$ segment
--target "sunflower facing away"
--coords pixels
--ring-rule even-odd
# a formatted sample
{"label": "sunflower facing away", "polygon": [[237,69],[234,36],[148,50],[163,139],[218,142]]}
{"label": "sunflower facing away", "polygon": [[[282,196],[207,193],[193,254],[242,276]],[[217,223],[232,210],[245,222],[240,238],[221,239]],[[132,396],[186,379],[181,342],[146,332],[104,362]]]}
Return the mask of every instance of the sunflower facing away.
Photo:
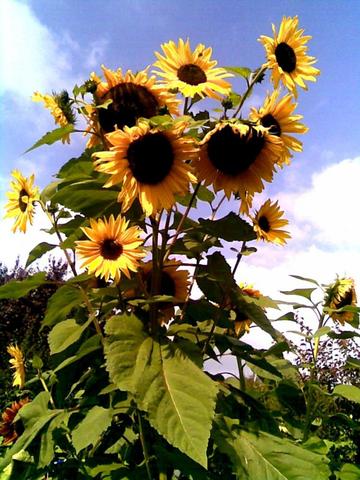
{"label": "sunflower facing away", "polygon": [[311,39],[311,36],[303,36],[304,30],[298,28],[298,16],[292,17],[283,17],[278,34],[276,31],[276,27],[272,25],[274,38],[262,35],[259,40],[265,47],[267,58],[267,62],[263,66],[272,69],[272,80],[276,88],[280,81],[296,96],[297,94],[297,85],[307,90],[307,86],[304,81],[316,81],[316,76],[320,75],[320,70],[312,66],[316,61],[315,57],[308,56],[306,43]]}
{"label": "sunflower facing away", "polygon": [[263,180],[272,181],[275,165],[279,160],[283,146],[282,140],[277,136],[270,134],[267,129],[261,126],[252,127],[246,124],[230,122],[217,123],[215,128],[208,133],[201,142],[200,159],[197,165],[197,172],[200,180],[204,180],[207,185],[212,184],[215,190],[223,189],[228,198],[232,193],[238,193],[243,202],[249,202],[255,192],[261,192],[264,187]]}
{"label": "sunflower facing away", "polygon": [[192,138],[181,135],[186,125],[179,122],[176,127],[165,130],[153,129],[145,122],[139,122],[137,126],[130,128],[126,127],[122,130],[117,130],[107,135],[106,137],[111,146],[109,151],[95,153],[95,170],[112,175],[104,186],[109,187],[123,182],[117,201],[122,202],[122,210],[127,211],[137,196],[144,211],[148,216],[163,208],[170,209],[175,202],[174,194],[184,194],[188,191],[189,183],[196,180],[187,161],[198,159],[198,151]]}
{"label": "sunflower facing away", "polygon": [[89,274],[93,274],[98,277],[102,277],[108,282],[110,278],[118,282],[123,272],[130,279],[130,271],[137,271],[139,260],[145,256],[145,252],[139,247],[142,243],[140,236],[141,230],[136,226],[128,227],[129,221],[119,215],[116,220],[112,214],[109,219],[90,219],[90,227],[82,227],[83,231],[90,240],[77,241],[76,252],[82,260],[82,266],[87,268]]}
{"label": "sunflower facing away", "polygon": [[293,96],[289,93],[279,100],[280,90],[275,90],[272,94],[267,96],[262,107],[258,109],[251,107],[250,120],[258,122],[264,127],[269,128],[269,132],[274,135],[280,137],[284,145],[282,155],[280,159],[280,165],[289,163],[292,156],[290,150],[298,152],[302,151],[302,143],[292,136],[288,135],[290,133],[302,134],[307,132],[308,128],[298,121],[303,118],[302,115],[292,115],[297,105],[293,100]]}
{"label": "sunflower facing away", "polygon": [[98,108],[98,118],[100,126],[105,133],[114,131],[116,126],[121,129],[126,126],[130,127],[135,126],[138,119],[142,117],[146,118],[150,118],[159,114],[162,110],[167,111],[171,114],[177,115],[179,102],[174,94],[169,93],[164,87],[157,84],[155,75],[148,78],[147,69],[141,71],[135,74],[128,70],[124,75],[119,67],[118,71],[113,71],[102,66],[105,81],[103,81],[94,73],[90,76],[97,86],[94,95],[96,103],[100,105],[111,99],[107,108]]}
{"label": "sunflower facing away", "polygon": [[3,438],[2,445],[9,445],[15,441],[21,433],[21,428],[18,422],[13,422],[19,410],[26,404],[30,402],[30,398],[25,398],[21,400],[13,402],[10,407],[5,408],[4,412],[2,413],[0,425],[0,434]]}
{"label": "sunflower facing away", "polygon": [[186,97],[194,97],[196,94],[202,97],[206,96],[217,99],[222,97],[218,94],[227,95],[231,91],[231,85],[223,78],[232,77],[232,75],[222,68],[216,68],[217,61],[211,60],[212,50],[210,47],[206,48],[203,44],[199,44],[192,53],[188,39],[185,43],[182,38],[178,40],[178,45],[172,41],[161,45],[164,55],[154,52],[158,60],[153,65],[161,70],[154,72],[164,78],[163,83],[170,89],[179,90]]}
{"label": "sunflower facing away", "polygon": [[14,233],[19,230],[25,233],[28,221],[32,226],[34,213],[34,202],[39,199],[39,188],[33,186],[34,180],[34,175],[32,175],[28,178],[24,177],[19,171],[15,170],[11,173],[14,179],[10,184],[13,191],[7,193],[9,201],[4,208],[8,211],[7,212],[4,218],[16,217],[12,230]]}
{"label": "sunflower facing away", "polygon": [[[252,322],[248,317],[248,316],[241,312],[241,310],[237,308],[235,311],[236,315],[234,323],[234,328],[236,336],[240,336],[243,332],[248,333],[250,332],[250,326]],[[256,298],[257,299],[261,297],[261,294],[259,290],[255,290],[252,285],[248,285],[244,283],[240,283],[239,287],[240,287],[242,294],[252,298]]]}
{"label": "sunflower facing away", "polygon": [[288,220],[281,218],[284,213],[280,208],[277,201],[272,204],[270,199],[268,199],[255,214],[253,218],[253,226],[259,240],[262,240],[280,245],[284,245],[289,238],[291,238],[290,234],[286,231],[282,230],[281,227],[289,224]]}
{"label": "sunflower facing away", "polygon": [[19,388],[23,388],[25,383],[25,374],[24,359],[23,354],[20,348],[16,345],[8,345],[7,350],[8,354],[12,357],[9,361],[13,370],[14,368],[13,377],[13,386],[19,386]]}
{"label": "sunflower facing away", "polygon": [[[356,306],[357,302],[354,280],[351,278],[337,278],[335,282],[327,287],[324,306],[334,310],[340,309],[346,306]],[[351,322],[354,317],[354,312],[345,311],[341,312],[334,312],[329,315],[334,320],[338,320],[343,326],[345,322]]]}

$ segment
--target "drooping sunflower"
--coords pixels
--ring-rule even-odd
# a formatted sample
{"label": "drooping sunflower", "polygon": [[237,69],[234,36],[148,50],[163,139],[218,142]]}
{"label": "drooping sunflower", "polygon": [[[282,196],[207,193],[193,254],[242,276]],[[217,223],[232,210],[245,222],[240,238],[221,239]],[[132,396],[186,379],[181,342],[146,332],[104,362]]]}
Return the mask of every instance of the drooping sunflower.
{"label": "drooping sunflower", "polygon": [[105,136],[111,146],[109,151],[99,152],[94,153],[95,160],[94,165],[96,170],[112,175],[103,187],[109,187],[122,182],[122,189],[119,194],[118,201],[122,203],[122,211],[127,211],[137,196],[146,215],[151,215],[161,209],[170,209],[175,202],[174,194],[183,194],[188,191],[189,183],[196,181],[188,161],[197,159],[198,151],[193,139],[183,135],[185,124],[180,122],[175,126],[166,130],[153,129],[145,122],[139,122],[137,126],[130,128],[126,127],[122,130],[117,130]]}
{"label": "drooping sunflower", "polygon": [[282,230],[281,227],[289,224],[288,220],[281,218],[284,213],[280,208],[277,201],[272,204],[269,198],[254,215],[256,216],[252,217],[254,229],[259,240],[262,240],[280,245],[286,244],[287,239],[291,238],[290,234],[286,231]]}
{"label": "drooping sunflower", "polygon": [[13,191],[8,192],[7,194],[9,201],[4,208],[8,211],[4,217],[6,218],[16,217],[12,230],[14,233],[19,230],[26,234],[27,223],[29,222],[32,226],[34,213],[34,204],[39,198],[39,188],[33,186],[35,176],[33,174],[28,178],[24,177],[17,169],[11,172],[14,179],[10,184]]}
{"label": "drooping sunflower", "polygon": [[[176,261],[169,261],[164,263],[159,276],[159,283],[157,292],[154,294],[161,295],[166,295],[174,297],[178,303],[182,303],[186,301],[189,285],[189,276],[188,271],[178,269],[182,262]],[[154,280],[153,265],[152,261],[143,264],[140,271],[144,286],[148,293],[151,294]],[[166,303],[161,305],[160,310],[161,316],[160,323],[167,323],[174,314],[174,304]]]}
{"label": "drooping sunflower", "polygon": [[[225,300],[223,306],[226,309],[233,310],[235,315],[232,319],[233,323],[229,333],[235,332],[236,336],[238,337],[245,333],[250,333],[250,326],[252,322],[248,317],[237,304],[234,305],[229,295]],[[262,295],[259,290],[254,290],[253,285],[249,285],[243,282],[239,283],[239,292],[242,296],[246,296],[255,299],[259,299]]]}
{"label": "drooping sunflower", "polygon": [[274,38],[262,35],[259,40],[265,47],[267,57],[267,61],[263,66],[272,69],[272,74],[271,78],[276,88],[280,81],[296,96],[297,94],[297,85],[307,90],[307,86],[304,81],[316,81],[316,76],[320,75],[320,70],[312,66],[316,61],[315,57],[308,56],[306,43],[313,37],[309,36],[303,36],[304,30],[298,28],[298,17],[286,17],[284,16],[280,25],[278,34],[273,23],[272,27]]}
{"label": "drooping sunflower", "polygon": [[22,352],[20,348],[16,345],[8,345],[7,350],[8,354],[12,357],[9,361],[13,370],[14,368],[13,377],[13,386],[19,386],[19,388],[23,388],[25,383],[25,376],[24,357]]}
{"label": "drooping sunflower", "polygon": [[294,101],[292,94],[287,94],[278,101],[280,91],[275,89],[272,94],[267,96],[262,107],[258,109],[251,107],[250,120],[260,123],[264,127],[268,127],[271,134],[276,135],[282,139],[284,146],[282,155],[279,161],[280,165],[289,163],[292,156],[290,150],[298,152],[302,151],[302,143],[297,139],[287,134],[290,133],[302,134],[307,132],[308,128],[303,124],[298,121],[303,118],[302,115],[292,115],[297,105]]}
{"label": "drooping sunflower", "polygon": [[89,273],[98,277],[102,277],[108,282],[110,278],[118,282],[123,272],[130,279],[130,271],[137,271],[139,260],[145,256],[145,252],[140,247],[142,241],[140,238],[141,230],[136,226],[128,227],[129,221],[119,215],[116,220],[112,214],[109,219],[90,219],[90,227],[82,227],[83,231],[90,240],[85,240],[77,241],[76,252],[82,260],[82,267],[86,267]]}
{"label": "drooping sunflower", "polygon": [[113,71],[103,66],[101,66],[106,81],[102,81],[94,72],[91,76],[92,81],[96,83],[96,90],[94,94],[95,102],[99,105],[103,104],[107,101],[111,101],[106,108],[98,108],[98,120],[102,130],[106,133],[114,131],[116,126],[120,129],[135,126],[139,117],[150,118],[157,115],[162,111],[166,111],[173,115],[177,115],[179,102],[174,94],[169,93],[166,88],[156,83],[156,76],[148,76],[147,72],[148,68],[135,74],[128,70],[124,75],[120,67],[117,71]]}
{"label": "drooping sunflower", "polygon": [[261,192],[264,187],[263,180],[272,181],[274,170],[282,151],[283,143],[280,138],[269,133],[267,129],[261,126],[252,126],[238,122],[223,122],[217,124],[215,128],[208,133],[201,142],[200,159],[195,166],[200,180],[204,180],[207,185],[212,184],[215,190],[223,189],[228,198],[234,193],[238,193],[244,203],[248,203],[255,192]]}
{"label": "drooping sunflower", "polygon": [[21,429],[18,422],[13,422],[19,410],[26,404],[30,402],[30,398],[25,398],[18,401],[13,402],[10,407],[5,408],[5,409],[1,416],[2,420],[0,423],[0,434],[3,438],[2,445],[9,445],[15,441],[21,433]]}
{"label": "drooping sunflower", "polygon": [[202,97],[206,96],[217,99],[222,97],[218,94],[227,95],[231,91],[231,85],[223,79],[233,76],[222,68],[216,68],[217,61],[211,60],[212,50],[210,47],[206,48],[203,44],[199,44],[192,53],[189,38],[185,43],[183,39],[179,39],[178,44],[172,41],[161,45],[164,55],[154,52],[158,60],[153,65],[161,70],[154,72],[164,78],[164,84],[169,89],[179,90],[186,97],[194,97],[196,94]]}
{"label": "drooping sunflower", "polygon": [[[347,306],[356,306],[357,302],[354,279],[345,277],[343,278],[337,278],[335,282],[329,285],[325,293],[324,306],[334,310],[338,310]],[[345,322],[350,322],[354,319],[355,312],[345,311],[333,312],[329,315],[334,321],[338,320],[343,326]]]}
{"label": "drooping sunflower", "polygon": [[[44,95],[39,92],[34,92],[31,100],[38,102],[43,102],[45,107],[45,108],[49,109],[55,121],[60,127],[64,127],[70,124],[75,125],[75,117],[71,107],[71,105],[68,93],[65,91],[63,91],[59,94],[50,95],[46,94]],[[70,133],[62,137],[62,142],[65,143],[65,142],[70,143]]]}

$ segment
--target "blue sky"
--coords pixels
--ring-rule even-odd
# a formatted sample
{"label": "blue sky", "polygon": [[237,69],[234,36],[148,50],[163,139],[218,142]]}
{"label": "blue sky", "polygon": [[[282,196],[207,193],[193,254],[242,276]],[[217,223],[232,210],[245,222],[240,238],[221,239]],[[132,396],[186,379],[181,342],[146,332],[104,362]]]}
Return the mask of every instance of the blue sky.
{"label": "blue sky", "polygon": [[[21,154],[46,131],[54,128],[52,118],[46,110],[31,101],[31,94],[35,89],[45,93],[73,86],[75,82],[81,83],[93,71],[99,72],[102,63],[111,68],[141,69],[156,60],[153,53],[165,41],[189,37],[194,48],[199,41],[213,48],[213,55],[220,65],[258,67],[265,61],[264,49],[257,40],[261,34],[271,35],[271,23],[279,25],[283,15],[289,16],[298,15],[301,28],[314,37],[309,43],[309,54],[317,57],[321,75],[315,84],[310,83],[308,92],[300,92],[297,112],[304,115],[304,123],[310,127],[309,134],[302,136],[304,152],[295,156],[292,165],[279,173],[262,198],[278,198],[290,221],[293,239],[286,248],[259,245],[259,253],[248,259],[241,272],[242,279],[255,282],[267,294],[288,286],[288,274],[313,275],[325,282],[331,281],[336,273],[354,276],[360,284],[359,274],[360,256],[358,219],[360,163],[360,57],[358,49],[360,34],[360,2],[356,0],[309,1],[231,0],[224,1],[206,0],[179,1],[149,0],[102,0],[82,1],[67,0],[37,1],[2,0],[0,4],[1,29],[1,77],[0,81],[1,111],[0,123],[1,141],[0,202],[3,207],[11,169],[18,168],[28,175],[34,171],[39,185],[45,186],[62,163],[81,152],[84,142],[78,138],[69,146],[44,147],[26,155]],[[38,242],[47,239],[35,228],[27,234],[9,234],[11,223],[0,220],[1,245],[0,260],[11,263],[18,253],[26,259],[26,253]],[[266,81],[258,89],[251,102],[260,104],[271,85]],[[40,219],[36,226],[43,226]]]}

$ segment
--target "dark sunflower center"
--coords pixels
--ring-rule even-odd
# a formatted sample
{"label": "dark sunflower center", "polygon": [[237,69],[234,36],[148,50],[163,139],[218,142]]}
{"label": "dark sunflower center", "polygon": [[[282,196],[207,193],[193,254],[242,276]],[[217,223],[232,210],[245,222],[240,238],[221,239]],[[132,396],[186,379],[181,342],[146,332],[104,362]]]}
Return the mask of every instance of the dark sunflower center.
{"label": "dark sunflower center", "polygon": [[270,224],[266,216],[264,216],[264,215],[260,217],[258,221],[258,225],[260,226],[261,230],[262,230],[267,233],[268,232],[270,231]]}
{"label": "dark sunflower center", "polygon": [[261,118],[261,123],[263,127],[269,128],[270,133],[279,137],[281,136],[281,128],[277,120],[270,114],[266,114],[265,116]]}
{"label": "dark sunflower center", "polygon": [[19,203],[19,207],[21,211],[21,212],[25,212],[27,208],[28,204],[28,203],[23,201],[22,198],[22,197],[27,196],[25,197],[29,198],[28,192],[24,189],[22,189],[19,194],[19,200],[18,198]]}
{"label": "dark sunflower center", "polygon": [[[170,274],[165,271],[161,271],[161,275],[159,293],[161,295],[175,296],[176,290],[175,282],[174,281]],[[152,271],[151,271],[147,274],[145,282],[147,290],[150,292],[151,291],[152,283]]]}
{"label": "dark sunflower center", "polygon": [[292,47],[290,47],[286,42],[280,42],[275,49],[275,56],[278,64],[286,73],[290,73],[295,70],[296,66],[296,55]]}
{"label": "dark sunflower center", "polygon": [[112,132],[116,126],[121,129],[125,126],[131,127],[135,125],[138,118],[142,117],[149,118],[158,114],[159,110],[159,105],[156,98],[146,87],[129,82],[124,82],[110,89],[101,99],[102,103],[109,99],[113,101],[105,108],[98,108],[99,123],[105,132]]}
{"label": "dark sunflower center", "polygon": [[242,312],[240,312],[242,311],[237,309],[235,310],[236,316],[235,321],[238,322],[242,322],[248,320],[248,316]]}
{"label": "dark sunflower center", "polygon": [[208,157],[212,164],[221,172],[228,175],[237,175],[247,170],[255,161],[264,146],[264,139],[261,133],[253,129],[251,135],[241,135],[233,131],[231,127],[228,125],[222,129],[214,133],[210,138],[207,144],[207,151]]}
{"label": "dark sunflower center", "polygon": [[106,239],[102,242],[101,246],[100,251],[103,258],[111,260],[115,260],[119,258],[123,251],[123,249],[122,245],[118,244],[115,239]]}
{"label": "dark sunflower center", "polygon": [[180,80],[191,85],[197,85],[206,82],[207,78],[205,72],[198,66],[194,64],[187,64],[180,67],[177,72],[177,75]]}
{"label": "dark sunflower center", "polygon": [[145,184],[155,185],[161,182],[167,176],[171,169],[174,161],[174,152],[170,140],[161,132],[151,134],[149,133],[131,143],[127,152],[127,157],[131,171],[136,180]]}
{"label": "dark sunflower center", "polygon": [[352,290],[348,290],[343,296],[339,302],[336,302],[336,308],[339,309],[343,307],[351,305],[353,299]]}

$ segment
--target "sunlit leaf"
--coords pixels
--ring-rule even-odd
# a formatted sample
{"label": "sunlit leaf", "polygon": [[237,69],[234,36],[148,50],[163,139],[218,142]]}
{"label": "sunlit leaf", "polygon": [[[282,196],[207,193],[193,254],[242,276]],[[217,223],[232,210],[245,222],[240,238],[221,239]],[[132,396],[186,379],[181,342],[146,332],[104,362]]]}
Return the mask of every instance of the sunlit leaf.
{"label": "sunlit leaf", "polygon": [[51,354],[55,354],[60,352],[64,350],[77,341],[81,336],[84,331],[92,321],[91,316],[84,324],[80,325],[73,319],[69,319],[56,324],[50,332],[48,337],[50,350]]}
{"label": "sunlit leaf", "polygon": [[57,128],[47,133],[31,147],[23,153],[27,153],[45,144],[50,145],[62,139],[72,132],[74,131],[74,125],[70,124],[67,124],[67,125],[63,127]]}
{"label": "sunlit leaf", "polygon": [[32,290],[37,288],[48,281],[46,279],[46,275],[44,272],[40,272],[33,275],[22,280],[13,280],[1,286],[0,287],[0,299],[5,299],[10,298],[15,299],[20,298],[28,294]]}
{"label": "sunlit leaf", "polygon": [[73,444],[77,453],[90,445],[94,445],[98,440],[100,436],[104,433],[111,424],[113,412],[112,409],[107,409],[100,406],[95,406],[91,409],[90,409],[86,416],[74,430],[72,433]]}
{"label": "sunlit leaf", "polygon": [[347,399],[348,400],[358,403],[360,403],[360,388],[353,385],[336,385],[333,391],[333,395],[338,395]]}
{"label": "sunlit leaf", "polygon": [[66,284],[57,290],[52,296],[48,302],[46,313],[42,323],[42,327],[47,326],[51,326],[65,319],[70,313],[73,308],[80,305],[83,301],[83,297],[81,291],[77,286],[70,284]]}
{"label": "sunlit leaf", "polygon": [[239,76],[244,78],[247,79],[249,78],[252,72],[252,71],[250,68],[246,67],[234,67],[228,66],[223,68],[228,71],[228,72],[234,74],[235,76]]}
{"label": "sunlit leaf", "polygon": [[28,256],[25,267],[27,267],[33,262],[42,256],[46,253],[58,246],[55,244],[51,244],[46,242],[42,242],[39,244],[31,250]]}

